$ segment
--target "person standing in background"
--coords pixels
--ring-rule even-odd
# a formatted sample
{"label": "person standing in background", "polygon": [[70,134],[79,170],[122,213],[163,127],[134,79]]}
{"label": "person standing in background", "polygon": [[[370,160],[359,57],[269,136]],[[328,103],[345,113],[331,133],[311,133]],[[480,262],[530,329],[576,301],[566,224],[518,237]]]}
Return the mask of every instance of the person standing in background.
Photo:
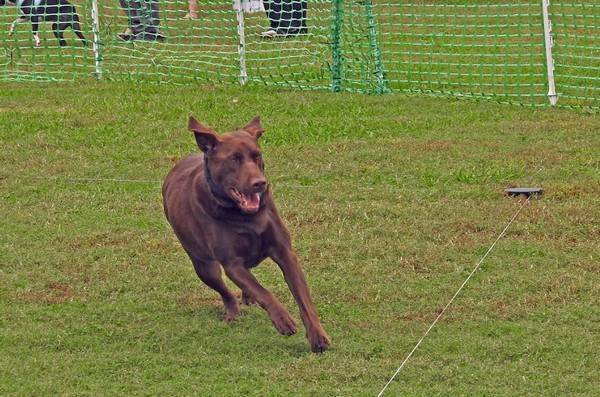
{"label": "person standing in background", "polygon": [[185,16],[184,18],[187,19],[193,20],[198,19],[198,9],[197,0],[188,0],[188,12]]}
{"label": "person standing in background", "polygon": [[163,41],[167,38],[160,33],[159,26],[160,22],[159,11],[159,4],[158,0],[119,0],[120,5],[125,12],[128,18],[129,28],[123,33],[117,35],[123,41],[143,40],[148,41]]}
{"label": "person standing in background", "polygon": [[270,22],[270,29],[262,33],[261,36],[267,38],[272,38],[278,36],[290,36],[307,33],[306,19],[307,19],[307,0],[263,0],[265,10]]}

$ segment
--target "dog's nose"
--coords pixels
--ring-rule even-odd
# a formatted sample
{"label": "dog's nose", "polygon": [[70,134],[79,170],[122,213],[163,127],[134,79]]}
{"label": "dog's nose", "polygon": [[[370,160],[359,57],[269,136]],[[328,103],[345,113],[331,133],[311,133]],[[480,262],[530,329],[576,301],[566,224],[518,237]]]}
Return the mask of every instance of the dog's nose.
{"label": "dog's nose", "polygon": [[264,191],[265,188],[267,183],[265,178],[258,178],[253,181],[252,182],[252,186],[254,190],[258,192],[260,191]]}

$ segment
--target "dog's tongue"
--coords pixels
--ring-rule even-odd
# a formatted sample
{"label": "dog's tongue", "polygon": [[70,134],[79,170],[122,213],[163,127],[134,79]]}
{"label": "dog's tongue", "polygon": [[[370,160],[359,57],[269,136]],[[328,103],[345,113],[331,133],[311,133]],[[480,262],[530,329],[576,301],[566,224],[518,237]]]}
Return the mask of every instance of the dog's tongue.
{"label": "dog's tongue", "polygon": [[260,203],[260,197],[259,193],[253,193],[255,194],[245,195],[247,194],[242,194],[242,198],[241,205],[243,209],[250,212],[254,212],[258,210]]}

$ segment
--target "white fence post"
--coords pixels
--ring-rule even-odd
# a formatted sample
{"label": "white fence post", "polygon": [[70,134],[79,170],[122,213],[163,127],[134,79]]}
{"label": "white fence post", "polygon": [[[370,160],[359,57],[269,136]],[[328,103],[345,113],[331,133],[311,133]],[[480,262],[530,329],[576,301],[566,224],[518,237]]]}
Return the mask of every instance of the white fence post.
{"label": "white fence post", "polygon": [[546,64],[547,68],[548,88],[549,88],[548,97],[552,106],[556,105],[558,98],[556,91],[554,73],[554,61],[552,53],[553,45],[552,30],[552,26],[549,15],[549,10],[550,0],[542,0],[542,7],[543,21],[545,44]]}
{"label": "white fence post", "polygon": [[96,76],[99,80],[102,76],[102,72],[100,42],[99,19],[98,7],[97,0],[92,0],[91,16],[92,20],[93,40],[93,49],[95,61],[95,70]]}
{"label": "white fence post", "polygon": [[238,47],[239,63],[240,71],[239,78],[240,84],[245,85],[247,81],[246,56],[245,45],[246,45],[245,38],[244,12],[242,5],[242,0],[233,0],[233,7],[236,12],[238,27],[237,26],[239,40]]}

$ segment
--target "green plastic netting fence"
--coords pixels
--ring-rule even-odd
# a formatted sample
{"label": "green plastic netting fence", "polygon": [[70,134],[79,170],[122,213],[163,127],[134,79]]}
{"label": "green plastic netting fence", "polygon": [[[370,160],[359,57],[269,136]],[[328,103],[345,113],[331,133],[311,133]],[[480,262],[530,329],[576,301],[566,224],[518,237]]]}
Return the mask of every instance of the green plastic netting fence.
{"label": "green plastic netting fence", "polygon": [[[483,98],[529,105],[547,105],[549,85],[542,5],[546,2],[553,38],[554,78],[560,105],[600,108],[600,3],[587,1],[539,0],[494,1],[484,0],[405,1],[393,0],[311,0],[303,17],[307,31],[267,38],[260,34],[270,29],[270,21],[263,10],[250,13],[240,11],[239,2],[246,6],[250,0],[223,1],[207,0],[197,2],[191,13],[188,0],[70,0],[77,10],[88,45],[84,47],[70,28],[65,31],[66,46],[60,46],[52,31],[52,22],[40,22],[38,47],[29,22],[19,23],[11,35],[12,23],[21,15],[17,7],[6,0],[0,10],[0,80],[39,80],[43,81],[92,79],[150,81],[177,83],[199,82],[260,84],[293,88],[373,93],[402,92],[473,98]],[[129,42],[126,31],[136,16],[147,26],[155,24],[161,40],[139,36]],[[298,6],[302,0],[270,0],[265,6]],[[38,15],[48,0],[19,0],[20,5],[36,1]],[[131,6],[138,15],[124,9],[122,5]],[[259,0],[251,3],[256,8],[264,4]]]}

